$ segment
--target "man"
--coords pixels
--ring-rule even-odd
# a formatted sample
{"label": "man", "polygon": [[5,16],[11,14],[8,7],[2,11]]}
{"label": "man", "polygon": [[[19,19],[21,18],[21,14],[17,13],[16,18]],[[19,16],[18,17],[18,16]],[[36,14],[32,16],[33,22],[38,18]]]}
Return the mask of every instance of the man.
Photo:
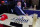
{"label": "man", "polygon": [[23,8],[24,4],[24,0],[12,0],[16,3],[13,4],[17,5],[17,1],[19,1],[23,4],[21,4]]}
{"label": "man", "polygon": [[24,11],[23,11],[21,6],[21,2],[17,2],[17,5],[14,10],[15,10],[16,14],[19,15],[25,15]]}

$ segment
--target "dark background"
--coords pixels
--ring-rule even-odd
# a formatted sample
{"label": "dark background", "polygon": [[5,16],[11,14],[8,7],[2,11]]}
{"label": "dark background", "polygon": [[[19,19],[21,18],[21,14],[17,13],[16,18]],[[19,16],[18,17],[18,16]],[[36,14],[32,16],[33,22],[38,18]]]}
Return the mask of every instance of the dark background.
{"label": "dark background", "polygon": [[[5,13],[11,13],[11,9],[15,10],[14,9],[14,8],[17,3],[17,1],[13,0],[0,0],[0,5],[1,3],[0,10],[0,14]],[[31,4],[33,8],[35,6],[33,5],[32,4],[32,1],[30,0],[27,2],[27,0],[26,0],[27,6],[28,8],[29,6],[30,8]],[[39,5],[37,6],[37,10],[40,10],[40,0],[39,1]],[[4,3],[7,5],[2,4],[1,1],[7,1],[7,3]],[[24,7],[24,2],[20,1],[22,2],[22,7]]]}

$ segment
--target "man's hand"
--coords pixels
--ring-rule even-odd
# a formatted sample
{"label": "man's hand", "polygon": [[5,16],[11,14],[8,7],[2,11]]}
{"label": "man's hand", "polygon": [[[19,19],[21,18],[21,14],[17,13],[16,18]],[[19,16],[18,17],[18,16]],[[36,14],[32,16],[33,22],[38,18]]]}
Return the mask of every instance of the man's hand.
{"label": "man's hand", "polygon": [[27,12],[25,15],[26,16],[28,16]]}

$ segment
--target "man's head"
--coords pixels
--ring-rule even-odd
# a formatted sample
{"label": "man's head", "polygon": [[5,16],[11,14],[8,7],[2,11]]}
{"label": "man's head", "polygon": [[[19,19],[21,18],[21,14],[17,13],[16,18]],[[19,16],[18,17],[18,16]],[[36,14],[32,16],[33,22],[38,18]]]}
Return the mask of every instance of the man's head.
{"label": "man's head", "polygon": [[17,2],[17,6],[21,6],[21,2]]}

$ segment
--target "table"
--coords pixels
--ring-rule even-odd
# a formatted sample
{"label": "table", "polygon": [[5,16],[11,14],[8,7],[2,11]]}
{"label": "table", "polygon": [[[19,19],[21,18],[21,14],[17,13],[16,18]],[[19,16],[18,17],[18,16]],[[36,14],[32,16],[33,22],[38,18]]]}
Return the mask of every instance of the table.
{"label": "table", "polygon": [[[9,14],[5,13],[8,17],[9,18],[4,21],[0,21],[1,24],[5,24],[6,25],[11,26],[10,23],[11,22],[12,22],[14,21],[10,19],[13,19],[15,17],[19,17],[17,15],[13,14]],[[28,21],[29,23],[22,23],[23,25],[23,27],[29,27],[29,24],[30,26],[32,22],[29,22],[30,21],[32,21],[31,18],[27,17],[31,20]],[[22,16],[25,18],[26,18],[26,16]],[[21,15],[20,17],[22,17]],[[24,24],[25,24],[25,25],[24,26]],[[14,25],[14,27],[15,27],[15,26]]]}
{"label": "table", "polygon": [[[8,19],[6,19],[5,21],[0,21],[1,24],[5,24],[5,25],[11,26],[10,24],[10,22],[13,22],[13,20],[10,20],[15,17],[19,17],[13,14],[8,14],[6,13],[7,16],[8,16]],[[29,27],[29,25],[32,25],[33,18],[31,18],[31,16],[24,16],[24,18],[28,17],[29,21],[27,23],[22,23],[23,24],[23,27]],[[37,20],[37,22],[36,22],[36,27],[40,27],[40,18]],[[20,16],[20,17],[23,17],[23,16]],[[15,26],[12,26],[12,27],[15,27]],[[30,18],[29,17],[30,17]]]}
{"label": "table", "polygon": [[34,14],[34,13],[38,14],[38,17],[40,17],[40,10],[25,10],[23,11],[29,15]]}

